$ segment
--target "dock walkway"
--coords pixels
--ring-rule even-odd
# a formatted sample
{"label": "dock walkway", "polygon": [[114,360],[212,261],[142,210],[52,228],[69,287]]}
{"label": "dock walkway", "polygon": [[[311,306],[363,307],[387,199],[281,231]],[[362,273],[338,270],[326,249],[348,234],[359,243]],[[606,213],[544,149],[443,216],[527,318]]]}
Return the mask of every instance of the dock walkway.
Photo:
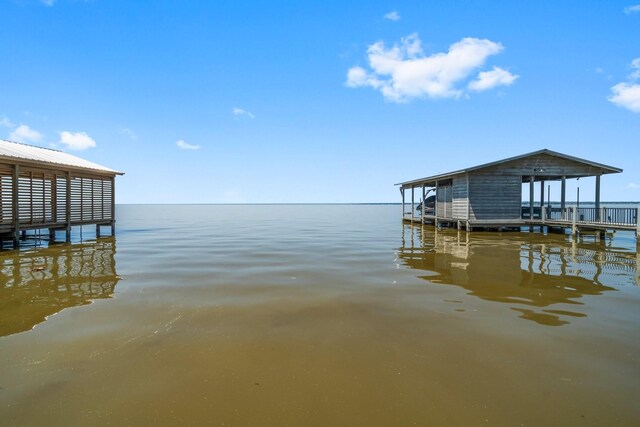
{"label": "dock walkway", "polygon": [[455,227],[469,231],[476,229],[509,229],[525,227],[547,227],[565,229],[570,229],[572,234],[579,233],[583,231],[592,231],[623,230],[635,232],[636,236],[640,236],[640,208],[582,208],[578,207],[558,208],[537,207],[531,212],[525,207],[521,218],[482,220],[484,219],[459,219],[449,215],[445,216],[439,216],[435,214],[426,214],[405,212],[403,216],[404,221]]}

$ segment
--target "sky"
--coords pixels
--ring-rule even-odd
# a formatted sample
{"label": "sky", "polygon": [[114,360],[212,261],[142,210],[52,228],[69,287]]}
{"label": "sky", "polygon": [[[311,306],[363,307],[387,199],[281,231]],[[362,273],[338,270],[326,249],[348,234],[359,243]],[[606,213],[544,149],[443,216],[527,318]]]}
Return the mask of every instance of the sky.
{"label": "sky", "polygon": [[[602,201],[640,201],[640,1],[368,1],[232,1],[0,0],[0,138],[62,150],[126,173],[116,183],[116,203],[302,203],[399,202],[398,183],[546,148],[625,169],[623,173],[602,177]],[[568,200],[580,189],[581,200],[593,200],[593,178],[568,183]],[[554,186],[551,198],[560,198]]]}

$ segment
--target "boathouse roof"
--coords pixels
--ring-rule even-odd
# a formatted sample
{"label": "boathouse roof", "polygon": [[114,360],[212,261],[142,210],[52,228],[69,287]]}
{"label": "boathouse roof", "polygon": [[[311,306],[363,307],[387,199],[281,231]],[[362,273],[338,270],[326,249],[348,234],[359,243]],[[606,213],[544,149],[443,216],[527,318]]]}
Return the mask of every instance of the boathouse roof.
{"label": "boathouse roof", "polygon": [[15,162],[27,163],[40,165],[45,164],[57,169],[61,166],[65,169],[112,175],[123,175],[124,173],[106,167],[81,158],[58,150],[9,141],[0,139],[0,163]]}
{"label": "boathouse roof", "polygon": [[435,186],[436,181],[446,180],[455,176],[472,172],[495,168],[520,160],[531,158],[535,162],[535,158],[542,156],[550,156],[562,160],[569,161],[575,164],[580,164],[589,168],[589,173],[572,173],[569,171],[556,176],[552,176],[542,167],[538,168],[534,167],[531,171],[531,175],[536,175],[543,179],[560,179],[562,175],[568,178],[580,178],[580,177],[622,172],[622,169],[588,160],[545,149],[540,150],[496,161],[450,172],[394,184],[404,187],[419,185]]}

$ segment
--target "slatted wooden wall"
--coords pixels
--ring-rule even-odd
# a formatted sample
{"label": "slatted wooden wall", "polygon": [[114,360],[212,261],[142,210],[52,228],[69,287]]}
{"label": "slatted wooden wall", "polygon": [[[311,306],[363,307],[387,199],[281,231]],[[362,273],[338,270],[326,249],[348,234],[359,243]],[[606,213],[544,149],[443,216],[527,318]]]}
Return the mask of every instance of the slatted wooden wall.
{"label": "slatted wooden wall", "polygon": [[11,225],[13,222],[13,212],[12,203],[13,195],[12,180],[13,171],[10,166],[0,164],[0,225]]}
{"label": "slatted wooden wall", "polygon": [[[21,167],[19,171],[18,186],[18,217],[20,225],[41,225],[64,224],[70,222],[74,224],[109,221],[113,220],[112,202],[113,194],[113,178],[80,174],[73,174],[68,178],[66,173],[62,172]],[[13,166],[0,164],[0,226],[10,226],[14,223],[13,206],[14,202],[13,173]],[[69,201],[69,217],[67,217],[67,201]]]}
{"label": "slatted wooden wall", "polygon": [[113,191],[113,187],[111,179],[104,179],[80,176],[75,176],[71,178],[70,194],[71,208],[71,222],[77,222],[101,220],[112,220],[113,216],[111,203]]}
{"label": "slatted wooden wall", "polygon": [[468,186],[468,175],[462,175],[453,178],[453,206],[452,215],[454,219],[459,219],[464,220],[468,219],[468,196],[467,192]]}
{"label": "slatted wooden wall", "polygon": [[451,184],[447,185],[442,185],[437,187],[436,192],[436,213],[437,217],[442,218],[453,218],[453,192],[452,185]]}

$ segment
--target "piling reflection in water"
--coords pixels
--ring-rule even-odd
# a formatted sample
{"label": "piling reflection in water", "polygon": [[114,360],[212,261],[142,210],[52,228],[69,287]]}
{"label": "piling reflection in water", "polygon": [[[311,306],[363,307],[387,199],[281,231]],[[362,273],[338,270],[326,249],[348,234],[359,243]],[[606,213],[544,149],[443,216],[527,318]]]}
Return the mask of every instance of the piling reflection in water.
{"label": "piling reflection in water", "polygon": [[93,300],[111,297],[119,280],[116,274],[115,259],[116,244],[114,239],[107,239],[88,244],[54,246],[31,252],[15,252],[10,255],[0,257],[0,337],[30,330],[49,316],[59,312],[64,309],[88,304]]}
{"label": "piling reflection in water", "polygon": [[613,246],[611,238],[600,242],[582,240],[576,242],[570,236],[534,233],[519,233],[467,232],[450,230],[438,230],[434,227],[404,225],[402,245],[397,255],[403,264],[413,269],[424,270],[425,274],[420,277],[432,283],[455,285],[468,290],[469,294],[484,300],[508,304],[523,319],[530,320],[542,325],[557,326],[563,325],[578,317],[586,317],[586,313],[579,307],[585,304],[584,296],[593,296],[616,290],[615,286],[638,285],[636,254]]}

